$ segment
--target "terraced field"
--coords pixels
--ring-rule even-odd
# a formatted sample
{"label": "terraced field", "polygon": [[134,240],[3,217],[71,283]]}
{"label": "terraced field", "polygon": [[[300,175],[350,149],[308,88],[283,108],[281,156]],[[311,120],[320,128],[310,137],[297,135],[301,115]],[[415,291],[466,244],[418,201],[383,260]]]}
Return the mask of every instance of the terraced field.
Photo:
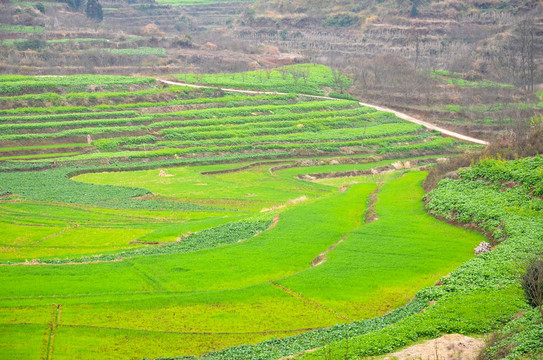
{"label": "terraced field", "polygon": [[[452,139],[442,138],[418,125],[407,123],[390,114],[361,106],[353,100],[328,100],[294,94],[268,95],[230,93],[212,88],[197,89],[177,86],[165,87],[153,79],[117,77],[89,77],[81,76],[49,78],[11,76],[4,76],[0,85],[0,93],[5,95],[0,101],[4,109],[0,109],[1,150],[4,160],[32,159],[32,155],[48,159],[39,163],[84,163],[93,164],[113,161],[117,163],[141,159],[169,159],[180,156],[187,161],[198,156],[236,156],[240,158],[262,158],[293,157],[306,155],[365,154],[418,151],[440,151],[453,148],[457,143]],[[331,70],[314,65],[305,69],[309,75],[302,89],[317,89],[323,85],[331,85]],[[96,91],[84,92],[90,86]],[[19,167],[29,163],[18,161]],[[296,84],[289,84],[292,90]]]}
{"label": "terraced field", "polygon": [[[2,76],[0,106],[0,228],[0,357],[61,359],[170,357],[211,353],[206,357],[221,359],[272,359],[319,347],[400,321],[428,306],[428,299],[420,296],[411,302],[417,291],[431,285],[473,256],[473,249],[483,238],[480,234],[441,222],[424,211],[422,182],[426,175],[424,167],[442,157],[459,153],[470,147],[352,100],[317,98],[300,94],[242,94],[218,89],[166,86],[152,79],[116,77],[38,77]],[[330,79],[325,68],[305,66],[315,77],[308,76],[305,85],[318,89]],[[293,84],[267,84],[268,91]]]}

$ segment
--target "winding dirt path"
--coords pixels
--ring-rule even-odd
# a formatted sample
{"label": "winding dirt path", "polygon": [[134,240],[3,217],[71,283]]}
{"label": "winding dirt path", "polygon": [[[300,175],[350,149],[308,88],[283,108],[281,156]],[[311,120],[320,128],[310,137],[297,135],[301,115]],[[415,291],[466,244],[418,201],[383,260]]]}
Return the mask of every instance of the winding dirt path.
{"label": "winding dirt path", "polygon": [[466,141],[482,145],[489,145],[489,142],[479,139],[464,135],[448,130],[439,127],[435,125],[413,117],[404,113],[399,112],[389,108],[379,106],[360,102],[360,105],[365,106],[372,107],[380,111],[390,112],[394,114],[398,117],[407,121],[417,124],[422,125],[431,130],[437,131],[445,135]]}
{"label": "winding dirt path", "polygon": [[[360,102],[358,103],[362,106],[372,107],[380,111],[390,112],[402,119],[425,127],[430,130],[434,130],[451,137],[481,145],[490,145],[487,141],[475,138],[455,132],[442,128],[428,122],[418,119],[406,114],[389,108],[367,103]],[[287,93],[263,91],[248,90],[225,88],[218,88],[221,90],[229,92],[252,94],[284,95],[288,95]],[[184,86],[196,88],[209,88],[215,86],[209,85],[198,85],[176,82],[156,78],[156,80],[169,85]],[[339,99],[323,96],[299,94],[308,97],[330,100],[337,100]]]}

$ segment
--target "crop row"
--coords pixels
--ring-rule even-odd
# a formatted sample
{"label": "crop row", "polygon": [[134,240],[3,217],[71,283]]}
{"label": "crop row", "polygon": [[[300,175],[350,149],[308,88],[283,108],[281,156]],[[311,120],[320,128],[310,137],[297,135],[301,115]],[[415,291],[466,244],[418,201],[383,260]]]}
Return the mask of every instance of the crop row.
{"label": "crop row", "polygon": [[[139,115],[139,111],[118,111],[116,112],[101,112],[79,113],[75,113],[47,115],[19,116],[10,116],[0,117],[0,122],[22,122],[25,124],[1,124],[6,128],[13,126],[12,128],[24,128],[29,125],[28,129],[35,125],[39,127],[40,123],[30,123],[34,121],[66,120],[67,119],[71,120],[82,119],[109,118],[123,116],[135,116]],[[45,123],[45,127],[54,126],[55,122],[50,123]]]}
{"label": "crop row", "polygon": [[[48,40],[44,43],[49,44],[55,44],[76,43],[93,43],[97,42],[102,43],[110,41],[102,38],[73,38],[71,39],[60,39]],[[9,40],[4,40],[0,41],[0,45],[11,46],[17,45],[17,44],[26,42],[28,39],[11,39]]]}
{"label": "crop row", "polygon": [[[196,120],[184,120],[181,122],[163,122],[159,127],[186,126],[195,126],[204,127],[208,126],[229,125],[255,123],[264,123],[268,122],[273,123],[283,121],[308,120],[312,119],[350,117],[364,115],[366,119],[376,119],[371,114],[367,114],[368,108],[357,108],[339,109],[323,111],[292,112],[287,107],[269,112],[265,115],[257,115],[262,112],[253,112],[246,114],[236,116],[216,117],[210,117],[200,118]],[[379,123],[388,122],[388,119],[377,118]],[[396,118],[397,123],[402,121]]]}
{"label": "crop row", "polygon": [[290,120],[271,122],[251,122],[233,125],[229,125],[226,129],[223,125],[202,126],[191,126],[169,129],[163,129],[158,132],[168,139],[193,140],[216,139],[262,135],[283,134],[301,132],[315,132],[327,130],[335,128],[352,128],[365,127],[366,123],[364,115],[359,116],[345,117],[337,117],[291,121]]}
{"label": "crop row", "polygon": [[[176,130],[187,133],[186,129],[190,129],[188,132],[202,130],[206,128],[211,129],[211,126],[218,126],[219,129],[223,129],[225,125],[229,126],[229,130],[233,124],[250,124],[261,123],[265,125],[268,122],[279,125],[281,121],[290,121],[298,119],[307,119],[307,121],[316,121],[320,119],[324,121],[330,121],[335,118],[338,121],[346,120],[353,121],[364,119],[367,115],[363,116],[358,114],[365,114],[365,108],[357,108],[355,109],[349,109],[334,111],[312,111],[304,113],[294,113],[286,111],[278,111],[273,115],[263,115],[241,116],[192,120],[181,120],[158,122],[148,125],[149,130],[157,128],[178,127]],[[192,140],[188,143],[185,141],[167,141],[158,143],[157,146],[187,146],[194,145]],[[258,142],[258,139],[249,138],[243,143],[251,143]],[[370,126],[377,124],[372,122],[367,125]],[[206,143],[206,140],[202,140],[201,144]],[[212,140],[207,140],[212,145]],[[178,128],[183,125],[185,128]]]}
{"label": "crop row", "polygon": [[11,25],[0,25],[0,32],[12,32],[27,33],[42,34],[45,29],[44,27],[38,26],[33,26]]}
{"label": "crop row", "polygon": [[64,94],[60,94],[49,92],[37,94],[28,94],[12,96],[6,96],[0,97],[0,102],[17,101],[47,101],[51,102],[55,101],[77,99],[88,99],[111,98],[123,98],[133,96],[144,96],[164,93],[175,92],[191,91],[194,89],[181,86],[171,86],[171,87],[140,90],[132,91],[111,91],[79,92],[75,92]]}
{"label": "crop row", "polygon": [[[320,143],[309,140],[307,142],[294,140],[284,136],[257,136],[253,137],[232,138],[224,139],[198,140],[174,141],[158,141],[154,143],[149,143],[134,146],[134,148],[141,148],[145,145],[147,149],[162,147],[188,147],[210,145],[221,145],[219,146],[248,144],[255,145],[276,144],[303,143],[305,144]],[[331,139],[321,139],[321,143],[329,143],[338,142],[342,144],[351,144],[355,143],[359,146],[364,145],[374,145],[385,146],[394,143],[418,141],[427,137],[429,133],[423,133],[419,135],[413,135],[391,136],[375,138],[369,138],[353,140]],[[352,145],[343,145],[346,146],[354,146]]]}
{"label": "crop row", "polygon": [[61,87],[81,88],[90,85],[122,85],[151,84],[155,83],[155,79],[151,78],[123,76],[97,75],[70,75],[72,76],[45,77],[27,76],[6,81],[0,81],[0,94],[11,94],[26,91],[30,91],[37,88],[39,89]]}
{"label": "crop row", "polygon": [[213,97],[190,99],[186,99],[174,100],[166,102],[146,102],[113,104],[104,104],[93,106],[68,106],[46,107],[31,107],[0,110],[0,115],[31,114],[29,113],[52,114],[56,114],[68,112],[87,112],[108,110],[146,108],[161,107],[165,106],[180,105],[227,103],[259,101],[270,101],[293,100],[297,95],[259,95],[255,96],[239,95],[232,95],[213,98]]}
{"label": "crop row", "polygon": [[[115,119],[109,119],[118,116],[136,116],[140,114],[138,111],[117,111],[113,112],[99,112],[79,113],[57,114],[22,116],[12,116],[0,117],[0,122],[4,121],[10,123],[1,125],[5,129],[30,129],[49,128],[73,126],[120,124],[124,122],[130,122],[130,120],[121,118]],[[155,113],[141,116],[145,118],[153,120],[170,117],[184,117],[184,115],[194,118],[199,116],[194,114],[194,109],[189,112]],[[234,123],[243,121],[250,122],[254,117],[244,117],[237,121],[238,118],[229,117],[226,121],[220,120],[216,122],[230,123]],[[154,127],[165,127],[180,124],[184,126],[185,122],[181,123],[178,121],[162,124]],[[101,122],[81,120],[76,119],[95,119],[97,118],[107,118],[110,120],[105,120]],[[48,121],[51,120],[72,120],[70,121],[60,121],[37,123],[30,121]],[[237,107],[237,105],[244,105],[229,101],[228,106]],[[140,120],[134,118],[133,122],[149,121],[147,120]],[[280,103],[273,106],[286,105],[287,107],[292,104],[282,104]],[[194,121],[190,124],[198,125],[198,121]],[[242,113],[234,109],[232,113]],[[253,106],[258,106],[255,100]],[[13,122],[21,122],[14,125]],[[215,112],[222,112],[216,109]]]}
{"label": "crop row", "polygon": [[[201,153],[217,153],[251,151],[264,151],[281,149],[283,150],[306,149],[311,149],[325,151],[339,151],[341,147],[348,146],[379,145],[388,146],[399,138],[393,136],[393,140],[384,139],[366,140],[364,139],[378,138],[384,134],[398,135],[398,126],[391,128],[386,124],[374,128],[384,128],[371,131],[369,127],[365,134],[363,130],[358,132],[358,137],[352,133],[354,129],[350,129],[342,134],[336,134],[335,138],[330,140],[341,140],[354,141],[347,144],[343,142],[320,141],[315,139],[322,134],[316,133],[306,133],[305,137],[307,141],[298,141],[293,144],[276,144],[282,142],[279,136],[275,136],[276,140],[275,143],[258,145],[244,144],[222,146],[218,145],[200,146],[195,146],[183,148],[170,148],[147,151],[120,151],[112,153],[93,153],[81,155],[68,159],[58,159],[58,161],[89,160],[117,158],[129,158],[127,159],[162,157],[170,156],[189,155]],[[407,146],[399,146],[403,151],[418,150],[429,150],[446,148],[455,144],[454,139],[449,139],[445,141],[438,138],[429,142],[414,144]],[[419,126],[412,124],[405,124],[411,126],[405,129],[407,133],[411,133],[417,130]],[[410,139],[421,139],[417,135]],[[286,134],[289,135],[302,135],[300,134]],[[113,147],[113,142],[109,146]],[[341,137],[345,139],[336,139]]]}
{"label": "crop row", "polygon": [[[300,103],[289,105],[273,105],[251,106],[236,108],[211,108],[200,110],[191,110],[169,113],[152,114],[136,118],[118,119],[84,120],[71,122],[71,126],[80,126],[85,124],[98,125],[103,125],[109,123],[122,123],[150,121],[166,117],[197,118],[208,118],[237,115],[250,115],[256,112],[269,112],[285,110],[290,111],[304,111],[320,109],[337,109],[354,104],[345,100],[344,104],[340,101],[331,102],[327,101],[317,102]],[[81,134],[93,134],[143,130],[153,128],[178,125],[178,121],[167,123],[158,123],[152,124],[148,127],[142,126],[109,127],[99,128],[94,127],[66,130],[55,133],[27,134],[12,134],[0,136],[0,140],[18,140],[60,137]],[[47,124],[11,124],[12,128],[20,126],[28,126],[36,128],[45,126],[50,127],[54,126],[54,122]],[[62,126],[68,125],[68,123],[58,123]]]}
{"label": "crop row", "polygon": [[[111,119],[105,118],[103,116],[95,116],[99,119],[87,120],[81,120],[61,121],[38,123],[0,124],[0,131],[13,130],[12,131],[38,129],[55,129],[60,128],[75,127],[78,129],[83,130],[84,127],[92,130],[94,126],[102,126],[116,124],[138,123],[145,122],[149,122],[153,120],[153,116],[141,116],[121,118],[115,118]],[[90,114],[89,118],[94,118],[93,114],[105,114],[103,113],[91,113],[89,114],[83,114],[85,118]],[[107,112],[108,116],[115,116],[116,112]],[[127,115],[132,115],[139,113],[129,111]],[[30,134],[22,134],[26,136]]]}
{"label": "crop row", "polygon": [[477,81],[471,81],[463,79],[464,74],[456,73],[452,73],[445,71],[435,70],[430,73],[431,76],[435,78],[438,77],[440,78],[449,84],[456,85],[463,87],[486,88],[514,88],[514,86],[510,84],[497,83],[484,79]]}
{"label": "crop row", "polygon": [[426,142],[397,146],[387,146],[379,149],[379,153],[403,152],[415,150],[431,150],[444,149],[453,146],[459,142],[453,138],[438,137]]}
{"label": "crop row", "polygon": [[157,141],[157,138],[151,135],[144,135],[146,136],[132,137],[120,137],[101,139],[96,140],[92,142],[92,145],[99,149],[103,151],[110,151],[115,150],[121,145],[131,145],[144,144]]}
{"label": "crop row", "polygon": [[164,48],[142,47],[137,48],[115,49],[106,48],[108,49],[102,49],[102,51],[107,52],[113,54],[125,55],[136,56],[147,56],[151,55],[162,56],[166,56],[166,49]]}
{"label": "crop row", "polygon": [[[130,163],[126,163],[111,161],[108,166],[92,167],[85,168],[73,171],[70,175],[75,175],[87,172],[110,171],[141,170],[155,169],[165,167],[181,166],[198,164],[203,165],[231,162],[237,162],[249,160],[270,159],[283,158],[291,155],[287,152],[268,152],[264,153],[231,153],[193,158],[187,158],[159,160],[147,162]],[[16,171],[47,169],[53,166],[53,162],[9,162],[0,162],[0,172],[8,172],[16,174]],[[69,161],[64,164],[70,166],[82,166],[78,161],[70,162]],[[0,194],[5,194],[10,192],[7,190],[3,190],[0,186]]]}

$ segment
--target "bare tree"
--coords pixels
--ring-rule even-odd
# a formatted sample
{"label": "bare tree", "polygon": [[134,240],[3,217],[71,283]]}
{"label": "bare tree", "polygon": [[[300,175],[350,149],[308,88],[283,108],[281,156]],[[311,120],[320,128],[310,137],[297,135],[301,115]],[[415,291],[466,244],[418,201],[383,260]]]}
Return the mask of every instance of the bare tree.
{"label": "bare tree", "polygon": [[534,76],[536,68],[535,60],[536,44],[536,18],[527,16],[522,18],[517,24],[514,33],[516,39],[519,62],[519,74],[522,85],[526,90],[533,91],[534,87]]}
{"label": "bare tree", "polygon": [[494,68],[499,79],[506,82],[512,83],[528,91],[533,91],[537,68],[536,58],[539,50],[537,32],[537,23],[535,17],[531,16],[525,16],[518,21],[511,33],[497,35],[492,46],[489,51],[489,55]]}

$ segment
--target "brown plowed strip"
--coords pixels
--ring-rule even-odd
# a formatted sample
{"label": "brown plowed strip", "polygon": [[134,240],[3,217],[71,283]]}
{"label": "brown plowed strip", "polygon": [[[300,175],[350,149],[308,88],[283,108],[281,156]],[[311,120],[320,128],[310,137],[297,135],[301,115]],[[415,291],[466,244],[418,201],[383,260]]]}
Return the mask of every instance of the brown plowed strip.
{"label": "brown plowed strip", "polygon": [[281,164],[286,162],[288,161],[284,161],[278,160],[280,161],[267,161],[252,163],[248,165],[236,168],[221,170],[210,171],[206,171],[199,173],[202,175],[210,175],[223,174],[237,172],[241,171],[246,170],[253,167],[264,165]]}
{"label": "brown plowed strip", "polygon": [[59,325],[60,316],[61,314],[61,309],[62,307],[59,303],[56,307],[52,315],[52,319],[50,325],[50,331],[46,346],[44,359],[50,360],[53,358],[54,346],[54,339],[56,331]]}
{"label": "brown plowed strip", "polygon": [[321,308],[333,314],[338,317],[347,321],[352,322],[353,320],[344,315],[339,313],[332,309],[325,306],[306,297],[301,294],[294,291],[270,279],[269,283],[291,296],[300,300],[305,303]]}
{"label": "brown plowed strip", "polygon": [[269,226],[267,230],[271,230],[271,229],[275,228],[279,221],[280,215],[281,214],[277,214],[273,219],[273,221],[271,225]]}
{"label": "brown plowed strip", "polygon": [[253,237],[256,237],[263,233],[264,231],[268,231],[274,228],[275,228],[279,221],[280,215],[281,214],[277,214],[273,219],[272,223],[270,225],[266,230],[256,233]]}
{"label": "brown plowed strip", "polygon": [[367,208],[365,214],[365,220],[366,224],[372,223],[373,222],[379,220],[379,218],[376,212],[375,206],[378,200],[378,194],[381,190],[382,184],[381,184],[369,195]]}
{"label": "brown plowed strip", "polygon": [[339,241],[332,245],[326,250],[313,259],[311,265],[314,267],[318,266],[326,262],[328,253],[333,250],[341,243],[342,243],[349,234],[350,233],[346,233]]}

